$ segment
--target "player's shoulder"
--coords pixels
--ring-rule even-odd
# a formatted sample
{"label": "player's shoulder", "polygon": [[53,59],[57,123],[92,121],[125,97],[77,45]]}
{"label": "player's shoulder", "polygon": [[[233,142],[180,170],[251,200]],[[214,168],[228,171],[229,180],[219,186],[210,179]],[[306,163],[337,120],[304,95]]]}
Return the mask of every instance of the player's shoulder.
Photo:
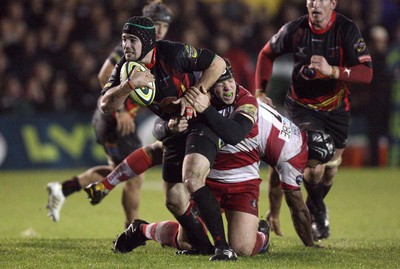
{"label": "player's shoulder", "polygon": [[183,43],[179,42],[165,40],[161,40],[156,42],[156,57],[160,59],[160,58],[167,62],[170,65],[174,65],[178,63],[180,59],[186,57],[186,55],[190,50],[190,46]]}
{"label": "player's shoulder", "polygon": [[237,98],[236,102],[238,106],[246,104],[251,104],[257,107],[258,107],[258,103],[255,97],[246,89],[242,86],[241,85],[237,85],[237,89],[238,93],[237,94]]}
{"label": "player's shoulder", "polygon": [[180,42],[171,41],[167,40],[158,40],[160,41],[156,41],[156,47],[157,51],[164,53],[180,50],[183,48],[184,48],[184,44]]}
{"label": "player's shoulder", "polygon": [[339,31],[351,30],[355,28],[357,28],[356,24],[350,19],[344,15],[339,13],[336,13],[336,19],[335,24],[339,27],[337,28],[341,30]]}
{"label": "player's shoulder", "polygon": [[308,20],[308,15],[304,15],[300,17],[291,21],[290,21],[284,25],[288,32],[294,32],[298,30],[299,29],[305,28],[309,27]]}

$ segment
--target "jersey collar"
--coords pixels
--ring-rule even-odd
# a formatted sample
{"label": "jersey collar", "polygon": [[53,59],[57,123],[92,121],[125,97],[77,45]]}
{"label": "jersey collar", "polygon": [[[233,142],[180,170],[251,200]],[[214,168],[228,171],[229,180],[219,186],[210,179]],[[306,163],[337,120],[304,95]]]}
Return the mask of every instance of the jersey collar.
{"label": "jersey collar", "polygon": [[333,11],[330,19],[325,29],[314,29],[314,28],[311,22],[310,18],[308,18],[308,21],[311,31],[316,34],[323,34],[327,32],[330,28],[335,20],[337,15],[335,11]]}

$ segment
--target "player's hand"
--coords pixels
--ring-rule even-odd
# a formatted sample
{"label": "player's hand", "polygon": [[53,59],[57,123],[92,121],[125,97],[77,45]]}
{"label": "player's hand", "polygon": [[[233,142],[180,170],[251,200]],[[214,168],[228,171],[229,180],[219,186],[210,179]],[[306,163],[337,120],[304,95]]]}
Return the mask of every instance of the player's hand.
{"label": "player's hand", "polygon": [[154,76],[149,70],[145,71],[138,71],[138,69],[136,67],[132,72],[130,77],[128,78],[126,82],[133,91],[134,88],[141,87],[148,87],[153,89],[152,84],[155,80]]}
{"label": "player's hand", "polygon": [[201,86],[201,88],[199,89],[195,87],[191,87],[185,94],[184,97],[195,110],[197,113],[201,113],[210,106],[210,97],[205,89]]}
{"label": "player's hand", "polygon": [[300,73],[304,79],[308,80],[319,79],[330,79],[330,77],[332,73],[332,67],[327,63],[326,59],[322,56],[316,55],[311,56],[311,61],[310,65],[306,66],[306,65],[302,66]]}
{"label": "player's hand", "polygon": [[329,78],[332,73],[332,67],[328,63],[324,57],[319,55],[313,55],[311,58],[311,63],[309,66],[310,69],[312,69],[316,70],[320,77],[327,78]]}
{"label": "player's hand", "polygon": [[255,97],[260,101],[263,103],[264,103],[272,107],[272,108],[276,108],[274,104],[273,103],[272,99],[271,99],[268,97],[267,96],[265,92],[264,92],[260,89],[256,89],[255,93]]}
{"label": "player's hand", "polygon": [[197,114],[196,112],[188,101],[183,97],[180,98],[172,102],[174,104],[180,104],[181,109],[180,111],[180,115],[184,117],[188,120],[189,120],[192,118],[197,116]]}
{"label": "player's hand", "polygon": [[130,134],[134,132],[135,130],[135,124],[129,112],[125,111],[119,111],[121,112],[116,112],[117,130],[122,136],[125,136]]}
{"label": "player's hand", "polygon": [[188,119],[187,121],[186,117],[173,117],[169,120],[168,124],[168,128],[171,133],[177,133],[182,132],[186,130],[188,126]]}
{"label": "player's hand", "polygon": [[268,222],[269,222],[271,226],[271,230],[274,231],[275,234],[279,236],[283,236],[283,234],[281,230],[280,225],[279,216],[272,216],[268,211],[266,218]]}

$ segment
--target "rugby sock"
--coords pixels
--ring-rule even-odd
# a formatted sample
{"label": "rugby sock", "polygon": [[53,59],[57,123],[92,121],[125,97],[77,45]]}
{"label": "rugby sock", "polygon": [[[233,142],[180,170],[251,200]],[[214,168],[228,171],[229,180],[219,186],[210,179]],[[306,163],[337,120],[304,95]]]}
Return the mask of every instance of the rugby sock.
{"label": "rugby sock", "polygon": [[323,184],[322,189],[322,196],[324,199],[330,190],[332,186],[332,183],[331,185],[327,185]]}
{"label": "rugby sock", "polygon": [[215,196],[207,186],[203,186],[192,194],[193,199],[196,203],[199,209],[201,215],[205,223],[213,238],[214,242],[216,248],[222,248],[224,249],[229,247],[226,240],[221,212],[220,206]]}
{"label": "rugby sock", "polygon": [[268,243],[269,238],[263,233],[261,232],[257,232],[255,245],[254,246],[251,256],[257,255],[264,247],[264,245]]}
{"label": "rugby sock", "polygon": [[176,217],[181,226],[187,231],[187,236],[189,240],[193,247],[199,250],[206,252],[213,248],[213,247],[208,237],[206,229],[202,220],[199,215],[197,207],[195,204],[191,203],[187,210],[183,215]]}
{"label": "rugby sock", "polygon": [[62,192],[65,197],[66,197],[73,193],[81,190],[82,188],[79,183],[78,178],[75,176],[70,179],[66,180],[62,182]]}
{"label": "rugby sock", "polygon": [[143,148],[140,148],[131,153],[128,157],[121,162],[109,175],[102,180],[102,182],[106,188],[106,189],[111,190],[117,185],[121,182],[125,181],[133,177],[141,174],[145,171],[152,166],[152,161],[146,153]]}
{"label": "rugby sock", "polygon": [[126,159],[127,162],[129,166],[136,175],[140,175],[148,169],[153,166],[153,163],[145,151],[143,147],[141,148],[136,150],[129,155]]}
{"label": "rugby sock", "polygon": [[[307,199],[311,199],[312,202],[317,213],[318,212],[326,211],[326,209],[325,205],[323,201],[323,184],[324,183],[320,182],[316,184],[311,184],[306,181],[304,181],[304,185],[307,191],[308,195]],[[309,209],[310,211],[315,209]]]}
{"label": "rugby sock", "polygon": [[159,222],[147,224],[142,224],[140,227],[141,230],[146,237],[147,238],[155,241],[159,243],[164,246],[169,246],[174,248],[178,248],[177,241],[177,236],[179,229],[179,223],[174,221],[162,221],[164,222]]}

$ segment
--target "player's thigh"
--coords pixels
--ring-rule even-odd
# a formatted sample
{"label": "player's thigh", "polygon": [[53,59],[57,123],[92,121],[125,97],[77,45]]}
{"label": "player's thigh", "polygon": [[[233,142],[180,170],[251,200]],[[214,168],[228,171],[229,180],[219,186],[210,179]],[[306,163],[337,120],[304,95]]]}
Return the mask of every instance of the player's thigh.
{"label": "player's thigh", "polygon": [[257,235],[258,221],[258,217],[252,214],[247,213],[238,211],[230,211],[228,210],[225,212],[228,224],[228,238],[230,245],[238,254],[245,255],[251,255],[256,241]]}

